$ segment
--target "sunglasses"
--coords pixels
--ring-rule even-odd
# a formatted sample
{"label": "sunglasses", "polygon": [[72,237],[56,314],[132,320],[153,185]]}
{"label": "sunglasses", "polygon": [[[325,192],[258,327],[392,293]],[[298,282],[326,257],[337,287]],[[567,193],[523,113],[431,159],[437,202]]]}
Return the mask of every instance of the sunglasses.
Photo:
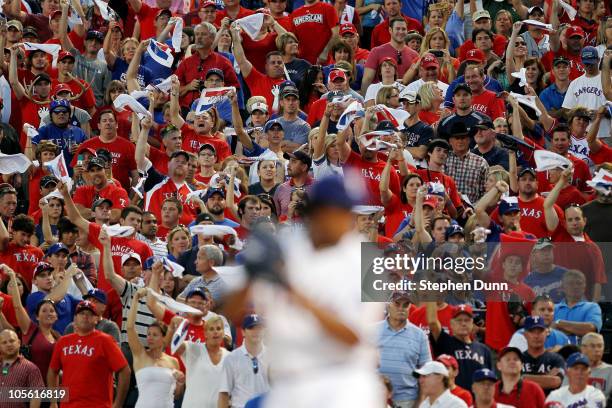
{"label": "sunglasses", "polygon": [[253,373],[256,374],[257,374],[259,370],[259,366],[258,359],[255,357],[254,357],[250,360],[252,361]]}
{"label": "sunglasses", "polygon": [[397,61],[398,65],[401,65],[402,63],[402,55],[401,51],[397,51],[396,53]]}
{"label": "sunglasses", "polygon": [[526,46],[526,43],[524,42],[518,41],[520,42],[515,42],[514,46],[517,47],[522,46]]}

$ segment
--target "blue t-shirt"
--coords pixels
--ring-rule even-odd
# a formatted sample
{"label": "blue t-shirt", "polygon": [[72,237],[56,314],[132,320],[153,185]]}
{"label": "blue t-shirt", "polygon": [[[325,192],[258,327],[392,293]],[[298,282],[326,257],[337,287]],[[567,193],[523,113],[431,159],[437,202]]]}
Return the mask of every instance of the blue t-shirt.
{"label": "blue t-shirt", "polygon": [[[62,334],[67,326],[73,321],[73,317],[76,307],[79,302],[79,300],[68,294],[59,302],[55,303],[58,319],[52,328]],[[37,322],[35,314],[37,306],[48,294],[42,291],[38,291],[27,296],[26,307],[29,315],[32,321]]]}
{"label": "blue t-shirt", "polygon": [[[565,320],[569,321],[594,324],[597,330],[600,331],[602,326],[602,314],[600,306],[597,303],[585,301],[579,302],[570,308],[567,304],[565,300],[555,305],[554,320]],[[568,336],[572,344],[578,344],[578,337],[575,335],[570,335]]]}
{"label": "blue t-shirt", "polygon": [[[111,72],[111,80],[119,80],[125,83],[127,70],[129,65],[125,59],[121,58],[116,58],[115,63]],[[140,87],[143,88],[153,80],[153,75],[150,69],[146,67],[141,64],[138,69],[137,76],[137,80]]]}
{"label": "blue t-shirt", "polygon": [[[32,138],[32,144],[36,145],[45,140],[49,140],[56,144],[62,151],[64,156],[64,159],[67,165],[71,162],[73,156],[69,149],[71,144],[80,144],[87,140],[87,137],[81,128],[69,125],[65,128],[59,128],[54,123],[40,127],[38,135]],[[72,168],[68,165],[68,172],[72,177]]]}
{"label": "blue t-shirt", "polygon": [[556,265],[550,273],[540,273],[536,271],[531,271],[524,280],[524,283],[534,290],[537,295],[549,295],[555,303],[559,303],[564,298],[561,287],[561,281],[567,269]]}
{"label": "blue t-shirt", "polygon": [[539,96],[540,100],[548,111],[552,110],[561,109],[565,96],[566,92],[561,93],[554,83],[542,91]]}
{"label": "blue t-shirt", "polygon": [[[42,221],[41,219],[41,223],[36,225],[35,230],[35,235],[37,238],[39,243],[41,243],[41,244],[45,241],[42,229]],[[57,225],[50,225],[51,229],[52,235],[56,237],[58,236],[58,230]]]}
{"label": "blue t-shirt", "polygon": [[165,79],[172,75],[172,71],[171,67],[167,67],[158,63],[151,57],[150,57],[148,53],[144,53],[142,57],[141,66],[143,66],[150,70],[151,74],[153,80],[158,78]]}

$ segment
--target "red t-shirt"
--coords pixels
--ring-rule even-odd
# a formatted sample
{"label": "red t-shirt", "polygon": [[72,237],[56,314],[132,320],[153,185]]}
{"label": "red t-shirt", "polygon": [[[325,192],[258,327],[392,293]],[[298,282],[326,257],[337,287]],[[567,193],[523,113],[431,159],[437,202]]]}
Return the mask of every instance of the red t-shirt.
{"label": "red t-shirt", "polygon": [[[426,306],[422,306],[414,309],[415,310],[410,311],[408,320],[422,330],[428,335],[430,331],[429,325],[427,321],[426,314]],[[437,316],[443,330],[448,333],[452,335],[450,323],[455,307],[451,305],[447,304],[444,308],[438,309]]]}
{"label": "red t-shirt", "polygon": [[117,133],[119,136],[129,140],[129,136],[131,132],[131,115],[132,113],[128,110],[121,111],[117,111],[112,104],[98,108],[94,114],[90,122],[92,130],[98,130],[99,119],[99,114],[105,110],[110,109],[114,112],[116,117],[117,123]]}
{"label": "red t-shirt", "polygon": [[209,186],[210,180],[212,177],[213,176],[207,177],[201,176],[201,174],[200,173],[196,173],[193,178],[197,181],[202,183]]}
{"label": "red t-shirt", "polygon": [[168,173],[168,166],[169,158],[166,152],[158,149],[154,147],[150,147],[149,152],[149,159],[152,163],[156,170],[162,174],[167,175]]}
{"label": "red t-shirt", "polygon": [[507,404],[517,408],[544,408],[545,404],[545,395],[543,389],[536,383],[529,380],[521,380],[521,388],[519,393],[518,384],[514,388],[509,394],[506,394],[501,391],[501,381],[496,383],[495,392],[495,401],[499,403]]}
{"label": "red t-shirt", "polygon": [[18,104],[12,104],[12,110],[21,111],[21,120],[19,124],[20,126],[16,128],[19,131],[20,135],[19,141],[22,151],[25,150],[25,146],[27,141],[27,136],[23,129],[23,124],[28,123],[38,129],[41,123],[41,117],[47,114],[50,103],[39,104],[35,103],[25,97],[18,101]]}
{"label": "red t-shirt", "polygon": [[113,402],[113,373],[122,369],[129,364],[112,337],[104,333],[95,330],[90,334],[83,336],[75,333],[63,336],[56,343],[51,361],[50,368],[56,371],[62,370],[61,386],[70,388],[69,401],[61,403],[62,407],[111,407]]}
{"label": "red t-shirt", "polygon": [[[212,68],[217,68],[222,70],[224,74],[224,78],[225,86],[233,86],[240,89],[240,83],[239,83],[233,66],[229,60],[217,52],[211,52],[205,59],[201,59],[198,52],[180,62],[175,73],[178,77],[181,84],[188,84],[194,79],[205,80],[206,73]],[[199,98],[201,93],[198,91],[191,91],[184,94],[180,99],[180,105],[183,107],[190,107],[194,100]]]}
{"label": "red t-shirt", "polygon": [[567,50],[562,48],[556,52],[549,51],[542,57],[541,61],[545,68],[547,72],[551,73],[550,81],[554,83],[554,75],[552,72],[552,63],[555,57],[562,56],[568,59],[570,63],[570,72],[569,79],[573,80],[579,77],[585,73],[584,65],[582,62],[580,54],[576,55],[570,54]]}
{"label": "red t-shirt", "polygon": [[[544,198],[538,195],[536,198],[528,202],[523,201],[519,196],[518,199],[520,211],[520,225],[523,232],[531,233],[538,238],[550,237],[555,232],[547,230],[545,219],[543,206]],[[564,222],[564,216],[563,212],[559,206],[555,204],[554,208],[559,218],[559,228]],[[491,215],[491,219],[501,225],[499,217],[498,208],[496,208]]]}
{"label": "red t-shirt", "polygon": [[[387,43],[391,40],[389,29],[389,18],[386,18],[384,21],[375,26],[372,32],[371,37],[371,48]],[[406,16],[402,16],[406,22],[408,31],[412,30],[417,31],[422,35],[424,35],[423,27],[419,21],[413,18]]]}
{"label": "red t-shirt", "polygon": [[166,198],[173,197],[178,198],[184,207],[179,219],[179,224],[188,225],[195,220],[197,214],[195,205],[191,202],[186,202],[188,194],[192,192],[187,183],[182,183],[179,187],[174,183],[171,178],[167,177],[147,191],[145,195],[145,210],[154,213],[159,221],[161,218],[161,209],[163,202]]}
{"label": "red t-shirt", "polygon": [[505,105],[503,99],[497,97],[495,93],[489,90],[485,90],[479,95],[472,95],[472,109],[473,109],[487,115],[488,116],[493,119],[500,117],[505,117],[505,111],[506,113]]}
{"label": "red t-shirt", "polygon": [[[332,29],[338,25],[339,19],[335,8],[330,4],[321,2],[317,2],[312,5],[305,5],[293,11],[290,16],[292,26],[291,31],[295,34],[299,41],[300,49],[300,53],[299,57],[304,59],[312,64],[316,63],[319,56],[329,41],[332,35]],[[253,92],[254,96],[258,94]]]}
{"label": "red t-shirt", "polygon": [[231,151],[226,141],[217,137],[209,135],[198,135],[193,128],[185,122],[180,130],[183,138],[182,149],[186,151],[191,152],[198,155],[200,147],[204,144],[211,144],[215,149],[217,157],[217,161],[220,162],[231,155]]}
{"label": "red t-shirt", "polygon": [[468,407],[472,406],[473,402],[473,399],[471,393],[465,389],[461,387],[456,385],[451,391],[451,395],[452,394],[460,398],[466,403]]}
{"label": "red t-shirt", "polygon": [[[91,108],[96,106],[96,102],[94,94],[90,84],[81,79],[73,79],[67,82],[63,82],[70,87],[72,92],[75,96],[80,94],[85,86],[86,89],[82,95],[77,99],[71,101],[72,105],[80,108],[86,110],[90,110]],[[60,83],[58,79],[53,79],[51,84],[53,90]]]}
{"label": "red t-shirt", "polygon": [[104,142],[98,137],[93,138],[86,141],[82,144],[82,148],[91,148],[95,150],[102,148],[106,149],[112,154],[112,167],[113,175],[121,184],[126,191],[130,189],[130,172],[137,169],[135,158],[135,146],[131,142],[124,138],[116,136],[111,142]]}
{"label": "red t-shirt", "polygon": [[161,9],[157,7],[152,7],[145,3],[146,2],[141,2],[142,5],[138,13],[136,13],[137,18],[140,24],[140,40],[146,40],[156,36],[155,20],[157,16]]}
{"label": "red t-shirt", "polygon": [[399,77],[403,76],[405,73],[419,57],[419,54],[414,50],[408,46],[404,46],[400,53],[401,57],[401,64],[398,52],[390,43],[386,43],[372,49],[365,64],[365,68],[369,68],[377,72],[382,61],[387,58],[391,58],[397,62],[398,62],[398,68],[397,72]]}
{"label": "red t-shirt", "polygon": [[412,213],[413,209],[411,205],[407,203],[405,204],[403,203],[398,195],[392,194],[391,200],[390,200],[385,207],[385,232],[386,236],[391,237],[394,235],[402,221],[410,214]]}
{"label": "red t-shirt", "polygon": [[[378,160],[375,163],[364,161],[361,156],[353,151],[351,151],[347,160],[344,164],[344,167],[348,167],[359,171],[366,184],[368,193],[367,204],[380,206],[382,205],[379,187],[381,175],[385,166],[385,162]],[[390,180],[389,187],[394,194],[399,194],[400,184],[398,175],[393,170],[390,174]]]}
{"label": "red t-shirt", "polygon": [[328,102],[326,98],[321,99],[317,99],[309,106],[307,121],[312,128],[316,122],[322,119],[324,113]]}
{"label": "red t-shirt", "polygon": [[257,70],[253,67],[249,75],[244,78],[246,83],[251,91],[252,95],[264,96],[266,98],[266,102],[269,107],[273,106],[274,98],[272,91],[273,86],[277,85],[281,83],[286,79],[282,77],[278,78],[272,78],[268,76],[263,74]]}
{"label": "red t-shirt", "polygon": [[564,226],[560,227],[553,236],[553,241],[560,243],[554,247],[555,264],[562,266],[568,269],[576,269],[581,271],[585,274],[587,291],[589,297],[591,289],[595,283],[605,284],[607,281],[606,271],[601,250],[588,236],[587,234],[583,234],[585,242],[578,242],[569,234]]}
{"label": "red t-shirt", "polygon": [[[508,39],[502,35],[494,34],[493,43],[493,51],[497,56],[502,57],[504,54],[508,41]],[[467,52],[472,49],[476,48],[474,44],[470,38],[459,47],[459,60],[464,61],[467,56]]]}
{"label": "red t-shirt", "polygon": [[589,156],[594,163],[595,164],[600,164],[608,162],[612,162],[612,149],[604,143],[602,143],[600,148],[595,154],[591,149]]}
{"label": "red t-shirt", "polygon": [[521,300],[529,302],[534,299],[535,293],[528,286],[523,283],[517,285],[507,282],[509,286],[508,291],[498,292],[494,294],[496,300],[487,300],[486,324],[487,330],[485,334],[485,344],[497,351],[499,351],[508,344],[512,336],[517,329],[509,316],[508,303],[511,294],[516,294]]}
{"label": "red t-shirt", "polygon": [[4,251],[0,252],[0,264],[6,264],[18,274],[22,276],[31,288],[32,283],[33,271],[35,267],[44,257],[43,251],[39,248],[28,244],[22,247],[12,242],[9,242]]}
{"label": "red t-shirt", "polygon": [[440,120],[440,113],[439,111],[433,112],[432,111],[420,110],[418,114],[419,119],[423,122],[429,125],[433,126],[434,124]]}
{"label": "red t-shirt", "polygon": [[[219,10],[216,12],[216,16],[214,24],[215,26],[220,27],[222,19],[226,17],[228,17],[227,12],[227,10],[223,9],[225,10]],[[238,13],[235,19],[239,19],[254,14],[254,11],[240,6],[239,9]]]}
{"label": "red t-shirt", "polygon": [[448,195],[453,203],[456,208],[463,206],[462,201],[453,178],[452,177],[437,171],[434,171],[426,169],[417,169],[415,173],[419,174],[424,182],[438,182],[443,184],[445,188]]}
{"label": "red t-shirt", "polygon": [[292,25],[290,16],[282,16],[284,17],[275,18],[276,21],[287,31],[291,31]]}
{"label": "red t-shirt", "polygon": [[14,327],[19,327],[17,322],[14,308],[12,298],[11,296],[0,292],[0,297],[4,299],[2,307],[2,312],[5,316],[8,322]]}
{"label": "red t-shirt", "polygon": [[[195,325],[188,322],[187,325],[187,335],[184,341],[189,341],[199,343],[204,343],[206,338],[205,335],[205,324],[199,325]],[[169,325],[171,321],[176,315],[175,313],[167,309],[165,309],[162,321],[164,324]]]}
{"label": "red t-shirt", "polygon": [[265,72],[266,56],[269,52],[277,50],[276,41],[277,35],[275,31],[267,34],[262,40],[256,41],[252,40],[248,35],[242,33],[242,45],[248,60],[252,64],[254,68],[261,72]]}
{"label": "red t-shirt", "polygon": [[94,185],[87,185],[78,187],[75,192],[73,198],[74,202],[81,205],[86,208],[90,208],[95,200],[99,198],[109,198],[113,203],[112,209],[122,209],[129,204],[129,200],[127,192],[121,187],[108,183],[103,189],[96,191]]}

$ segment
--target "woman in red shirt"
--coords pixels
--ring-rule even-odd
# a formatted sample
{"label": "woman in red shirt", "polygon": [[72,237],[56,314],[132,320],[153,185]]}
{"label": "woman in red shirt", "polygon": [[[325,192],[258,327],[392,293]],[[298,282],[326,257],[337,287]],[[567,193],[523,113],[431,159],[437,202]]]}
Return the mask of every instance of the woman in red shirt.
{"label": "woman in red shirt", "polygon": [[389,187],[390,173],[392,169],[391,160],[388,160],[381,174],[380,187],[381,201],[385,209],[385,235],[391,238],[403,220],[413,211],[413,207],[416,202],[416,195],[418,188],[424,183],[419,175],[413,173],[406,175],[402,181],[401,188],[401,192],[399,196],[393,193]]}
{"label": "woman in red shirt", "polygon": [[434,126],[440,119],[440,105],[444,100],[444,96],[436,82],[428,81],[423,84],[418,91],[421,101],[421,110],[418,114],[420,120],[429,125]]}

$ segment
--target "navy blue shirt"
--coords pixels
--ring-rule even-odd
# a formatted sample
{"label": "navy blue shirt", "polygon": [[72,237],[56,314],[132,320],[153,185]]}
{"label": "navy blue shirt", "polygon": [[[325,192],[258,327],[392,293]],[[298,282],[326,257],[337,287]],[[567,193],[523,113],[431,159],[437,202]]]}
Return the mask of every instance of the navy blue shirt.
{"label": "navy blue shirt", "polygon": [[551,352],[547,352],[534,359],[527,351],[523,353],[523,374],[538,375],[545,375],[554,368],[558,368],[560,372],[558,375],[562,380],[564,376],[565,364],[564,359],[557,353]]}
{"label": "navy blue shirt", "polygon": [[[111,71],[111,80],[119,80],[125,83],[126,81],[126,73],[129,65],[125,59],[121,58],[116,58],[115,63]],[[141,64],[138,69],[137,76],[136,78],[141,88],[143,88],[153,80],[153,75],[150,69],[146,67]]]}
{"label": "navy blue shirt", "polygon": [[475,154],[484,158],[487,162],[489,166],[500,165],[507,171],[509,171],[509,155],[507,150],[499,147],[495,145],[491,150],[483,154],[476,147],[471,151]]}
{"label": "navy blue shirt", "polygon": [[[40,127],[38,135],[32,138],[32,142],[35,146],[44,140],[49,140],[56,144],[62,151],[64,156],[64,159],[67,165],[71,162],[73,156],[69,149],[69,144],[80,144],[87,140],[87,137],[81,128],[69,125],[65,128],[61,128],[52,123],[51,124]],[[72,174],[72,168],[68,165],[68,171],[71,176]]]}

